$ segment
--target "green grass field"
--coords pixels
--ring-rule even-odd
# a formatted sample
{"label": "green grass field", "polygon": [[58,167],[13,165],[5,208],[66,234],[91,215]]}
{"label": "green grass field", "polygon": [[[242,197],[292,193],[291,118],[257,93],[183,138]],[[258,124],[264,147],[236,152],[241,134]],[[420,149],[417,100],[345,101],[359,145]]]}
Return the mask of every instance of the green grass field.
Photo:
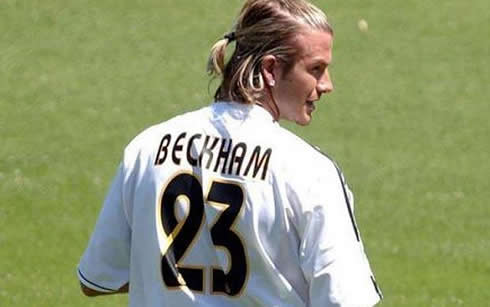
{"label": "green grass field", "polygon": [[[75,270],[93,227],[106,191],[126,144],[142,129],[172,116],[210,103],[211,97],[205,67],[208,51],[217,38],[227,32],[241,4],[238,0],[125,1],[121,0],[39,1],[1,0],[0,8],[0,306],[126,306],[126,296],[86,299],[80,294]],[[283,124],[309,141],[320,146],[340,163],[356,196],[356,214],[371,263],[385,296],[382,306],[473,306],[490,306],[490,237],[484,233],[490,229],[489,149],[489,93],[489,0],[458,1],[373,0],[357,1],[316,1],[328,14],[336,32],[332,73],[336,90],[320,104],[313,123],[306,129]],[[362,17],[370,23],[368,32],[359,31],[357,23]]]}

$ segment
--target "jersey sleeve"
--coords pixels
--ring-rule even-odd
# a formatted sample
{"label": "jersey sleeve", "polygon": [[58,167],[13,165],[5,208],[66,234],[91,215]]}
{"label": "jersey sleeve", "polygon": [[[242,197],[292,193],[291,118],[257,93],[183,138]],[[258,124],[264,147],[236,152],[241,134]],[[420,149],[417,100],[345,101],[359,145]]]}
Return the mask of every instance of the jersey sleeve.
{"label": "jersey sleeve", "polygon": [[86,286],[100,292],[115,292],[129,281],[129,268],[131,231],[127,216],[125,212],[123,197],[124,175],[123,167],[121,163],[106,198],[103,207],[99,215],[95,228],[88,245],[81,259],[78,269],[78,276],[81,282]]}
{"label": "jersey sleeve", "polygon": [[353,199],[352,194],[345,183],[342,173],[333,165],[330,170],[320,175],[311,187],[308,194],[310,204],[313,204],[304,215],[303,227],[304,231],[300,249],[300,254],[302,269],[309,284],[309,306],[330,306],[361,307],[374,306],[382,297],[375,281],[365,253],[353,213]]}

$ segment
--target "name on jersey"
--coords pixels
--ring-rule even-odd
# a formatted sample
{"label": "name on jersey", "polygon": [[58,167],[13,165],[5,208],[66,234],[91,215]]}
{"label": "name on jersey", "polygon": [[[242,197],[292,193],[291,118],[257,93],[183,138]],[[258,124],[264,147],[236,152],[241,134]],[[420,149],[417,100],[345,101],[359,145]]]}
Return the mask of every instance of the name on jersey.
{"label": "name on jersey", "polygon": [[202,134],[195,134],[189,135],[186,131],[177,135],[167,134],[163,136],[159,145],[154,164],[157,166],[163,165],[170,161],[177,165],[185,162],[192,166],[199,167],[229,175],[242,176],[247,176],[264,180],[266,177],[269,163],[272,152],[272,148],[263,148],[259,145],[252,147],[243,142],[237,142],[229,138],[224,138]]}

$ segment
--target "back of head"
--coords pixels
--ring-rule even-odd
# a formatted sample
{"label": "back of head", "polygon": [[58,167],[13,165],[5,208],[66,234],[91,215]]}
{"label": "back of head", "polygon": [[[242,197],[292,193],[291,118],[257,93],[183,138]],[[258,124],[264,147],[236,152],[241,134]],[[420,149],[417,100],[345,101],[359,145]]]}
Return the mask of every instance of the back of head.
{"label": "back of head", "polygon": [[[325,31],[333,35],[333,31],[327,20],[325,14],[319,9],[305,0],[247,0],[242,9],[231,32],[213,46],[208,63],[208,74],[223,78],[215,94],[215,101],[233,101],[243,103],[254,103],[260,100],[264,87],[264,82],[261,72],[261,62],[265,55],[273,55],[280,61],[289,66],[293,64],[298,51],[293,43],[294,37],[306,29]],[[232,41],[236,41],[234,52],[226,64],[225,55],[226,48]]]}

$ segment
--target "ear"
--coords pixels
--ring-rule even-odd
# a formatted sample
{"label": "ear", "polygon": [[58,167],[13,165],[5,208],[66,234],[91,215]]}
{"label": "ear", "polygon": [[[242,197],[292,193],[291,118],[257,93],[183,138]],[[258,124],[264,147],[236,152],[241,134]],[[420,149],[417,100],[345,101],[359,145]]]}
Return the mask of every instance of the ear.
{"label": "ear", "polygon": [[277,70],[279,62],[278,62],[277,58],[273,55],[267,55],[262,59],[261,72],[265,83],[270,86],[275,84],[277,75]]}

